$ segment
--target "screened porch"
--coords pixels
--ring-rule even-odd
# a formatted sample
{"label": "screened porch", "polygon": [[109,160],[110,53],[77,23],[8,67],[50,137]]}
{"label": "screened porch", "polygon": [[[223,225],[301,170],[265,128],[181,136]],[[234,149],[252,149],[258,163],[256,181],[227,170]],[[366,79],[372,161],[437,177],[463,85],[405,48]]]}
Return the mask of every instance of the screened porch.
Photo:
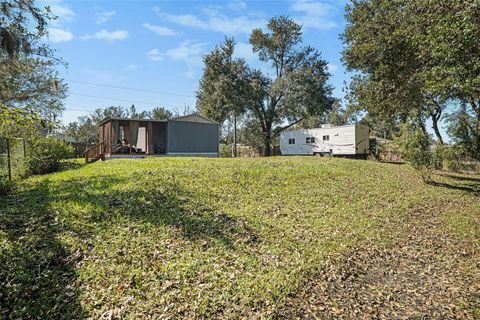
{"label": "screened porch", "polygon": [[167,121],[157,120],[139,120],[115,118],[110,118],[101,123],[99,129],[99,141],[103,143],[104,153],[110,156],[115,155],[136,155],[157,154],[161,155],[166,153],[167,135]]}

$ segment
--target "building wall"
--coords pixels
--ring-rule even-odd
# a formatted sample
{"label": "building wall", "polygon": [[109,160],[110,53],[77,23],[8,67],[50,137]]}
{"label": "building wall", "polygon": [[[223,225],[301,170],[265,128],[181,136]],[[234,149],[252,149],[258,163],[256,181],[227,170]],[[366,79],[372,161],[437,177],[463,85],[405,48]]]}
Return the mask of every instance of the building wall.
{"label": "building wall", "polygon": [[[337,126],[321,128],[294,130],[282,132],[280,138],[280,147],[283,155],[311,155],[317,153],[330,153],[333,155],[356,155],[356,142],[355,125],[348,125],[346,126]],[[316,138],[314,143],[308,143],[307,139],[312,137]],[[289,144],[289,139],[294,139],[294,144]],[[328,138],[324,141],[324,136]]]}
{"label": "building wall", "polygon": [[167,146],[167,154],[187,154],[191,153],[204,154],[218,154],[218,147],[219,131],[218,124],[194,122],[180,121],[172,120],[168,122]]}

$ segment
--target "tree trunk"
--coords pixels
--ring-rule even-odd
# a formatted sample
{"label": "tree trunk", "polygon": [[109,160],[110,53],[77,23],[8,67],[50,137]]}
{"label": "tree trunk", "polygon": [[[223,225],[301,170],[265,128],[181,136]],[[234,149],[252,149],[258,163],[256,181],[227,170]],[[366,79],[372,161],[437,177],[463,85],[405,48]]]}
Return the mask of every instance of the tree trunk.
{"label": "tree trunk", "polygon": [[271,154],[271,133],[269,132],[264,132],[264,145],[263,156],[265,157],[269,157]]}
{"label": "tree trunk", "polygon": [[432,127],[436,136],[437,140],[438,143],[442,145],[444,144],[443,139],[441,135],[440,131],[438,127],[438,123],[439,119],[438,115],[434,113],[431,114],[432,122]]}
{"label": "tree trunk", "polygon": [[479,160],[480,160],[480,106],[479,109],[476,109],[476,159]]}
{"label": "tree trunk", "polygon": [[236,115],[234,112],[233,119],[233,142],[232,157],[237,157],[237,139],[236,132],[237,126],[236,119]]}

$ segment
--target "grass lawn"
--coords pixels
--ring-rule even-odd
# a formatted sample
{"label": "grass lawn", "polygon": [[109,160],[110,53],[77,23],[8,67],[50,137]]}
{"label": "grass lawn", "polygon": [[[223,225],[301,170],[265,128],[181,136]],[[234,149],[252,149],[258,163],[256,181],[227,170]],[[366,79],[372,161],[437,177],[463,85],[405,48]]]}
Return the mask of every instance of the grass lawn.
{"label": "grass lawn", "polygon": [[[11,196],[0,199],[0,318],[123,318],[127,319],[196,317],[201,318],[275,317],[277,310],[310,279],[320,272],[327,257],[373,241],[380,246],[392,243],[406,231],[399,225],[408,219],[420,225],[424,223],[417,212],[439,216],[445,232],[469,242],[476,255],[480,247],[480,176],[435,175],[435,185],[426,185],[415,171],[407,166],[332,158],[292,157],[230,159],[156,158],[99,162],[54,174],[32,177],[23,181]],[[466,266],[461,271],[476,277],[477,269]]]}

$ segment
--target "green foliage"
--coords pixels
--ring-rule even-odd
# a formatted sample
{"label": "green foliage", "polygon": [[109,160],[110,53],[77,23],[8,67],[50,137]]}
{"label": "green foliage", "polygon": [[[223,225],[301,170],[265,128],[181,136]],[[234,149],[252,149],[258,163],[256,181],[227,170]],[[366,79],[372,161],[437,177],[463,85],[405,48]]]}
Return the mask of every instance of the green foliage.
{"label": "green foliage", "polygon": [[324,124],[331,124],[337,126],[345,125],[349,123],[351,119],[350,118],[352,114],[349,112],[352,111],[343,107],[340,101],[341,100],[337,100],[332,104],[332,108],[326,113],[320,115],[312,116],[303,120],[299,125],[299,127],[304,128],[317,128]]}
{"label": "green foliage", "polygon": [[238,115],[244,112],[247,103],[249,90],[248,79],[248,67],[243,59],[237,59],[233,58],[234,49],[235,43],[233,38],[225,38],[225,40],[211,52],[204,57],[204,61],[205,65],[204,72],[199,84],[199,89],[197,93],[197,107],[200,112],[206,116],[218,122],[222,123],[235,112]]}
{"label": "green foliage", "polygon": [[17,138],[28,138],[36,134],[42,122],[39,116],[36,115],[33,111],[26,108],[22,108],[12,107],[6,106],[0,103],[0,137],[8,138],[12,139]]}
{"label": "green foliage", "polygon": [[471,111],[468,110],[465,104],[463,104],[446,117],[447,131],[452,140],[455,144],[456,148],[460,153],[461,155],[475,159],[480,159],[480,153],[475,142],[477,138],[476,121],[474,116]]}
{"label": "green foliage", "polygon": [[9,181],[7,177],[3,175],[0,175],[0,196],[3,196],[10,192],[12,188],[13,184],[11,181]]}
{"label": "green foliage", "polygon": [[404,120],[414,111],[422,121],[427,117],[431,118],[438,143],[442,144],[443,140],[438,125],[447,103],[452,102],[458,104],[465,103],[476,116],[474,127],[475,137],[473,145],[480,151],[480,98],[478,92],[480,80],[480,47],[477,40],[480,35],[480,26],[478,19],[480,8],[477,0],[455,1],[437,1],[417,0],[413,1],[401,0],[368,0],[364,1],[353,1],[347,8],[347,26],[343,35],[345,46],[343,57],[348,68],[356,74],[350,86],[350,102],[358,109],[365,110],[375,118],[383,119],[387,118]]}
{"label": "green foliage", "polygon": [[150,112],[150,116],[148,116],[152,119],[159,120],[164,120],[168,119],[173,118],[173,113],[169,110],[163,107],[156,107]]}
{"label": "green foliage", "polygon": [[234,113],[243,115],[250,124],[257,123],[259,135],[263,142],[264,156],[270,155],[272,140],[283,130],[311,116],[320,115],[328,111],[334,101],[331,95],[332,89],[327,83],[329,76],[327,69],[327,63],[323,60],[319,51],[310,47],[301,47],[302,35],[301,26],[289,18],[281,16],[270,18],[265,31],[261,29],[253,29],[249,40],[254,53],[258,54],[260,61],[272,67],[272,76],[265,74],[259,69],[251,69],[243,59],[233,59],[235,42],[228,38],[204,58],[205,67],[197,95],[197,106],[201,112],[221,122]]}
{"label": "green foliage", "polygon": [[416,169],[425,174],[431,169],[432,161],[431,142],[430,138],[422,129],[410,122],[403,126],[402,134],[398,139],[400,148],[403,152],[405,159]]}
{"label": "green foliage", "polygon": [[461,149],[457,146],[436,145],[432,152],[432,163],[433,167],[437,170],[442,170],[455,172],[460,171],[464,167],[462,163],[465,159],[465,156]]}
{"label": "green foliage", "polygon": [[62,141],[52,137],[40,137],[31,140],[28,144],[28,157],[27,162],[30,173],[35,174],[40,174],[51,173],[57,171],[61,168],[61,161],[64,159],[71,158],[73,154],[73,148]]}
{"label": "green foliage", "polygon": [[4,0],[0,6],[0,102],[9,106],[22,107],[28,107],[43,119],[54,122],[63,109],[63,100],[66,96],[67,86],[60,77],[57,68],[61,60],[55,57],[54,52],[44,40],[47,33],[47,24],[55,18],[48,8],[37,6],[34,0]]}

